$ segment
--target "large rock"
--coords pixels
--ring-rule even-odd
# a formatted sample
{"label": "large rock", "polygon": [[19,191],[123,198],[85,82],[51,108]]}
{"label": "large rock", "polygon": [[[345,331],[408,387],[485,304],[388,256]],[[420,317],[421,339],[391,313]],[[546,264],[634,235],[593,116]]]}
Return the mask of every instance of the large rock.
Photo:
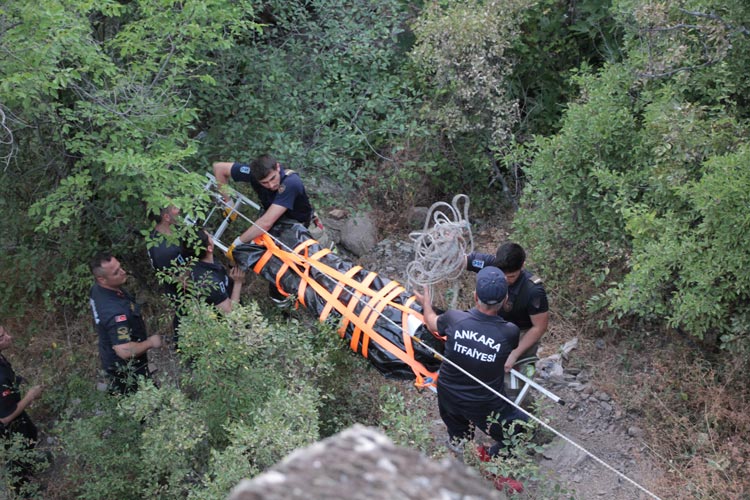
{"label": "large rock", "polygon": [[394,499],[415,500],[419,499],[430,500],[436,499],[453,500],[506,499],[505,495],[493,489],[492,483],[483,479],[473,470],[454,460],[448,459],[434,461],[414,450],[398,447],[377,430],[359,425],[355,425],[339,434],[294,452],[268,471],[251,480],[244,480],[230,493],[229,500],[283,500],[294,499],[317,500],[345,499],[350,500]]}
{"label": "large rock", "polygon": [[333,209],[324,217],[322,217],[325,228],[328,235],[335,243],[337,245],[341,245],[341,235],[347,222],[348,215],[346,211],[339,209]]}
{"label": "large rock", "polygon": [[369,214],[359,214],[348,219],[341,231],[341,245],[353,254],[358,257],[366,254],[373,248],[377,241],[377,231],[374,223]]}

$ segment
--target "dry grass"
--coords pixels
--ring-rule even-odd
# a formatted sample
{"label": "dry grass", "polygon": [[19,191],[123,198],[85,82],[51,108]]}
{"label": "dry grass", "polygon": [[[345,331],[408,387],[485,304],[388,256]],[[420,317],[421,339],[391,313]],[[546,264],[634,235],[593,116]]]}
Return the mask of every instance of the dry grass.
{"label": "dry grass", "polygon": [[[691,499],[750,499],[750,479],[746,474],[750,458],[750,395],[747,372],[727,354],[719,363],[710,364],[699,347],[666,330],[650,334],[634,330],[625,334],[606,332],[582,325],[557,325],[557,315],[547,341],[547,345],[559,345],[577,331],[580,343],[575,357],[594,373],[597,385],[612,394],[627,412],[629,417],[645,430],[644,441],[652,455],[652,460],[663,468],[664,472],[655,489],[666,493],[668,498]],[[595,344],[596,336],[602,334],[599,347]]]}

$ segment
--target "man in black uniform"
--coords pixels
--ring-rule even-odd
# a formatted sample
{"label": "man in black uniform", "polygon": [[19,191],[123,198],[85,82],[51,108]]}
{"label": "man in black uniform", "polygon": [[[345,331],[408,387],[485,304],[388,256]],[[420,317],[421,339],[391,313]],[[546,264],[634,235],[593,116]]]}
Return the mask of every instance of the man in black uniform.
{"label": "man in black uniform", "polygon": [[[424,295],[415,293],[416,298],[422,306],[425,323],[429,329],[447,337],[444,357],[469,373],[500,394],[505,395],[504,384],[504,368],[506,360],[518,343],[519,328],[496,315],[507,298],[507,281],[501,270],[490,266],[478,271],[474,298],[476,307],[469,311],[449,310],[438,316],[433,309],[429,292],[426,288]],[[452,365],[444,362],[441,367],[438,382],[438,404],[441,417],[445,424],[452,443],[473,439],[475,426],[486,432],[497,442],[489,450],[489,456],[496,456],[504,447],[503,440],[521,429],[511,423],[515,421],[527,421],[526,415]]]}
{"label": "man in black uniform", "polygon": [[508,357],[505,368],[507,372],[520,360],[535,356],[538,349],[540,340],[548,328],[549,316],[549,309],[547,297],[541,279],[534,275],[524,268],[526,257],[524,249],[516,243],[506,242],[498,248],[496,255],[484,254],[475,252],[467,256],[467,270],[477,272],[488,266],[494,266],[502,270],[506,277],[509,286],[508,299],[499,314],[504,319],[517,325],[521,331],[521,335],[518,346]]}
{"label": "man in black uniform", "polygon": [[113,393],[126,394],[134,392],[137,388],[136,375],[150,376],[148,370],[147,351],[153,348],[159,348],[162,344],[161,337],[157,335],[148,336],[141,314],[140,304],[136,303],[134,298],[121,287],[127,281],[127,274],[122,268],[118,260],[108,253],[98,253],[89,265],[95,280],[90,293],[90,303],[99,339],[99,351],[103,368],[110,380],[110,389]]}
{"label": "man in black uniform", "polygon": [[173,348],[178,349],[180,316],[179,313],[179,301],[180,297],[178,283],[183,281],[180,275],[180,267],[185,265],[186,261],[181,252],[181,245],[176,242],[170,242],[170,238],[173,234],[172,226],[177,223],[180,210],[176,206],[171,205],[162,209],[156,218],[156,224],[154,230],[150,232],[149,240],[158,244],[148,247],[148,253],[151,264],[155,271],[166,275],[163,282],[163,290],[168,299],[175,305],[175,313],[173,319]]}
{"label": "man in black uniform", "polygon": [[[227,256],[231,259],[233,250],[240,245],[250,243],[265,232],[269,232],[277,222],[283,219],[298,222],[307,227],[312,237],[323,247],[330,246],[330,240],[314,211],[301,179],[297,173],[286,169],[271,155],[262,155],[248,165],[243,163],[219,162],[213,163],[213,170],[220,189],[231,180],[242,182],[249,182],[256,193],[264,210],[263,215],[256,220],[254,224],[232,242],[227,251]],[[269,283],[269,294],[272,300],[281,306],[289,305],[288,298],[279,293],[274,284]]]}
{"label": "man in black uniform", "polygon": [[220,188],[228,182],[230,178],[236,181],[250,183],[256,193],[265,212],[254,224],[238,238],[243,243],[250,242],[262,234],[262,230],[269,231],[278,220],[284,216],[291,218],[306,226],[312,221],[314,214],[312,207],[302,181],[296,172],[289,171],[282,167],[276,159],[269,155],[263,155],[253,161],[249,164],[225,162],[215,162],[212,167]]}
{"label": "man in black uniform", "polygon": [[246,274],[238,266],[234,266],[228,276],[223,266],[214,262],[214,245],[211,237],[203,228],[197,231],[198,242],[190,242],[183,245],[183,254],[189,258],[194,258],[198,259],[191,269],[191,277],[194,284],[196,293],[204,298],[207,303],[215,306],[227,313],[232,310],[233,304],[239,303],[242,285]]}
{"label": "man in black uniform", "polygon": [[[172,269],[175,265],[185,265],[185,260],[181,253],[181,246],[176,242],[169,242],[169,236],[173,235],[172,226],[178,221],[179,209],[173,206],[162,209],[156,219],[156,224],[154,229],[150,234],[150,239],[158,244],[148,247],[148,252],[151,264],[155,271],[167,272]],[[164,293],[171,297],[176,297],[176,287],[175,283],[167,281],[164,285]]]}
{"label": "man in black uniform", "polygon": [[[4,326],[0,325],[0,435],[6,440],[11,438],[15,435],[22,435],[25,441],[24,446],[29,450],[35,447],[38,436],[37,429],[25,410],[42,394],[42,387],[37,385],[29,389],[22,399],[19,386],[22,381],[21,377],[16,375],[11,365],[1,353],[12,345],[12,336],[5,330]],[[10,470],[17,473],[13,486],[18,491],[28,480],[34,465],[33,460],[23,459],[25,460],[15,460],[7,464]]]}
{"label": "man in black uniform", "polygon": [[262,155],[249,164],[225,162],[215,162],[212,167],[220,188],[231,180],[242,182],[249,182],[256,193],[265,212],[257,221],[232,243],[227,255],[237,246],[250,242],[272,228],[281,218],[287,218],[300,223],[309,229],[313,237],[323,246],[327,246],[328,242],[322,224],[315,214],[301,179],[297,173],[286,169],[271,155]]}

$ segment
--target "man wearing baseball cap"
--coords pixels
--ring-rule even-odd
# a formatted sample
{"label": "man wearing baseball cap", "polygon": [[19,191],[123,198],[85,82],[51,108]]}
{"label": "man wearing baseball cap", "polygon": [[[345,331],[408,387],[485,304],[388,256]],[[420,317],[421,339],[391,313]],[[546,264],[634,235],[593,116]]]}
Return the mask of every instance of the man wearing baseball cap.
{"label": "man wearing baseball cap", "polygon": [[[440,414],[453,444],[473,439],[475,427],[489,434],[496,442],[489,450],[479,447],[480,460],[487,461],[504,450],[503,440],[522,430],[521,426],[511,425],[515,421],[528,421],[527,416],[485,387],[456,368],[453,364],[457,365],[500,394],[505,395],[504,382],[505,362],[510,353],[518,346],[519,328],[497,315],[507,298],[508,284],[502,270],[488,265],[477,273],[476,288],[474,295],[475,307],[468,311],[449,310],[438,316],[433,309],[429,292],[426,288],[423,294],[414,294],[422,306],[426,327],[447,337],[444,357],[453,363],[443,362],[438,380],[438,401]],[[496,487],[501,490],[504,484],[518,491],[523,488],[519,482],[506,478],[496,477]]]}

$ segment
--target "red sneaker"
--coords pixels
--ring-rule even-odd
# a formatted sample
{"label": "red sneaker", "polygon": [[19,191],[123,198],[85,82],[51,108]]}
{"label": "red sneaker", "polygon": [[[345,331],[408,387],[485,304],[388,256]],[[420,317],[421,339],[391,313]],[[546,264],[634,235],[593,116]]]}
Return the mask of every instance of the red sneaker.
{"label": "red sneaker", "polygon": [[516,480],[511,478],[497,475],[494,481],[494,485],[496,489],[502,491],[506,490],[512,493],[520,493],[523,491],[523,487],[522,483]]}
{"label": "red sneaker", "polygon": [[477,445],[476,450],[478,457],[481,462],[489,462],[493,459],[489,452],[487,448],[483,445]]}

